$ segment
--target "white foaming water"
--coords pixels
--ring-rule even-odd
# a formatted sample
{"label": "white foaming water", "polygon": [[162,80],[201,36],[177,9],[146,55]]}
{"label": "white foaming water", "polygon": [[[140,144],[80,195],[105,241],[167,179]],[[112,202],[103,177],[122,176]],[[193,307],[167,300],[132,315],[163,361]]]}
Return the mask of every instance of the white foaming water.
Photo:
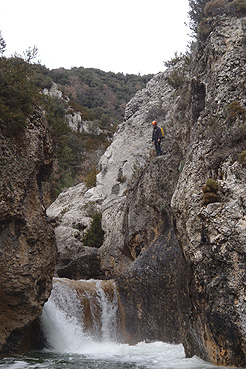
{"label": "white foaming water", "polygon": [[41,318],[42,328],[48,344],[48,348],[55,351],[63,353],[68,352],[78,352],[80,346],[89,339],[83,331],[83,325],[81,324],[80,317],[83,318],[83,312],[80,308],[77,298],[74,291],[65,286],[58,286],[53,289],[52,294],[49,300],[45,305]]}
{"label": "white foaming water", "polygon": [[118,324],[117,318],[118,304],[118,300],[116,288],[115,283],[113,286],[113,297],[112,301],[110,300],[105,292],[101,286],[101,281],[97,281],[96,285],[96,289],[98,305],[101,307],[101,323],[102,341],[111,341],[117,339],[117,328]]}
{"label": "white foaming water", "polygon": [[[118,307],[118,299],[115,285],[110,286],[111,291],[102,287],[102,281],[80,281],[85,289],[84,294],[77,288],[71,288],[71,283],[56,278],[50,300],[45,304],[41,320],[48,347],[45,355],[53,355],[49,359],[40,366],[36,363],[35,368],[87,368],[114,369],[123,368],[156,369],[197,369],[216,368],[196,357],[186,360],[183,345],[173,345],[161,342],[146,343],[142,342],[135,345],[124,344],[117,342],[117,333],[118,321],[117,317]],[[4,366],[8,368],[33,368],[26,360],[26,365],[20,366],[24,363],[16,360],[15,366]],[[86,315],[90,314],[92,326],[88,333],[86,321]],[[57,367],[54,363],[57,359],[61,364],[61,357],[65,364]],[[81,298],[82,294],[86,298]]]}
{"label": "white foaming water", "polygon": [[[82,354],[91,351],[92,346],[99,348],[102,343],[112,342],[116,342],[118,322],[117,316],[118,306],[118,299],[115,285],[111,281],[110,294],[106,293],[102,286],[102,281],[81,281],[73,282],[79,289],[80,283],[87,287],[83,292],[83,297],[79,296],[79,292],[75,288],[71,288],[69,281],[59,279],[55,279],[53,289],[49,301],[45,304],[41,318],[43,330],[47,343],[49,349],[57,352]],[[88,333],[86,320],[91,322],[90,333]]]}

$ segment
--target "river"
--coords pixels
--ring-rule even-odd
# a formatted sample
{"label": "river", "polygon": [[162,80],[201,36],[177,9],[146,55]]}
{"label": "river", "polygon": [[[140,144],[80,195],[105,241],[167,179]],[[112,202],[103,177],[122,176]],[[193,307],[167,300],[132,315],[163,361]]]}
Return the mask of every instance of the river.
{"label": "river", "polygon": [[190,358],[185,358],[184,350],[182,345],[175,345],[162,342],[140,342],[134,345],[121,343],[118,334],[119,326],[117,293],[113,282],[91,281],[80,281],[76,288],[68,281],[58,279],[54,281],[54,286],[50,298],[44,307],[41,319],[43,330],[46,340],[46,348],[39,352],[35,352],[24,355],[17,355],[0,359],[0,368],[19,369],[37,369],[41,368],[58,369],[184,369],[195,369],[218,368],[196,357]]}

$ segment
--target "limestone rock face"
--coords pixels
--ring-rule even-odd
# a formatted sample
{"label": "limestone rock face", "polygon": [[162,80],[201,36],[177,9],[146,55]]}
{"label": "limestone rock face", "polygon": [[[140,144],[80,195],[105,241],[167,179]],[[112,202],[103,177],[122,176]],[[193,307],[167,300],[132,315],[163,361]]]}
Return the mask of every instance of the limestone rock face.
{"label": "limestone rock face", "polygon": [[[97,176],[97,186],[88,190],[82,185],[73,188],[60,195],[56,201],[50,206],[47,212],[50,218],[55,220],[59,225],[56,229],[58,252],[63,255],[63,263],[59,263],[58,270],[75,261],[79,258],[79,253],[84,253],[85,248],[82,242],[83,236],[91,222],[93,211],[102,211],[102,225],[105,232],[104,244],[97,252],[100,262],[102,272],[107,278],[116,276],[123,272],[132,261],[132,256],[124,251],[125,247],[126,221],[125,214],[127,207],[127,197],[132,187],[155,156],[153,147],[151,143],[152,135],[151,120],[159,118],[160,123],[164,123],[164,116],[171,117],[173,109],[171,102],[175,96],[175,91],[167,82],[167,73],[161,73],[153,78],[144,90],[137,93],[126,108],[125,121],[119,126],[112,143],[101,158],[99,164],[100,172]],[[165,150],[175,151],[177,160],[180,160],[179,148],[171,138],[171,131],[169,125],[173,126],[170,120],[166,125],[166,133]],[[64,250],[77,250],[72,257],[73,252],[68,252],[65,257]],[[61,274],[58,275],[69,278],[69,274]],[[75,229],[75,224],[81,224],[80,228]],[[86,275],[81,271],[80,279]],[[72,234],[72,238],[65,235]]]}
{"label": "limestone rock face", "polygon": [[[245,281],[246,257],[244,224],[245,220],[245,169],[238,161],[238,154],[245,149],[245,108],[246,104],[245,87],[245,49],[241,43],[245,30],[245,18],[230,18],[222,17],[216,24],[206,43],[201,44],[194,60],[193,74],[197,80],[192,80],[191,90],[194,106],[201,92],[201,84],[205,85],[204,105],[203,110],[194,122],[191,132],[191,138],[185,159],[185,163],[172,199],[172,209],[176,226],[176,232],[191,272],[190,277],[191,314],[189,334],[185,345],[188,355],[198,354],[205,359],[220,364],[246,366],[245,325],[246,320]],[[203,187],[210,178],[217,182],[217,201],[203,206]]]}
{"label": "limestone rock face", "polygon": [[48,299],[51,288],[56,256],[56,249],[53,229],[48,223],[41,193],[41,184],[49,173],[52,163],[53,155],[51,143],[47,128],[42,120],[42,114],[38,111],[27,124],[27,127],[16,135],[10,135],[4,129],[0,129],[0,260],[0,353],[7,353],[19,352],[29,348],[23,346],[29,325],[40,315],[44,302]]}
{"label": "limestone rock face", "polygon": [[178,156],[168,155],[154,159],[142,175],[128,199],[128,208],[126,214],[127,234],[125,238],[125,252],[131,255],[133,261],[129,268],[117,278],[117,282],[123,311],[125,314],[124,318],[125,326],[129,341],[154,340],[161,340],[174,343],[179,343],[184,339],[189,315],[188,283],[188,269],[181,249],[178,243],[171,221],[171,215],[170,202],[179,174],[178,168],[179,160]]}
{"label": "limestone rock face", "polygon": [[[220,198],[220,202],[212,203],[206,206],[201,207],[201,198],[192,199],[192,211],[189,203],[184,205],[178,199],[181,190],[184,200],[186,191],[190,187],[190,183],[186,183],[186,189],[179,188],[175,194],[173,206],[178,213],[177,220],[177,227],[188,263],[192,271],[190,289],[192,304],[192,310],[189,333],[186,344],[187,354],[191,356],[197,351],[204,359],[222,364],[235,364],[239,366],[245,366],[245,324],[246,320],[245,309],[245,230],[244,226],[245,220],[245,170],[236,162],[229,160],[222,165],[218,181]],[[185,206],[185,209],[180,216],[180,206]],[[176,207],[179,202],[179,209]]]}
{"label": "limestone rock face", "polygon": [[73,279],[103,278],[104,274],[101,270],[100,265],[100,259],[98,253],[98,249],[89,247],[83,245],[82,241],[85,231],[91,223],[91,219],[98,206],[88,200],[86,196],[88,196],[87,187],[83,183],[75,186],[60,194],[55,202],[51,205],[47,211],[48,216],[52,219],[53,224],[55,228],[56,241],[58,246],[58,251],[56,273],[59,277],[65,277]]}
{"label": "limestone rock face", "polygon": [[[245,241],[245,195],[245,166],[238,161],[238,156],[245,148],[246,137],[245,130],[246,106],[245,86],[246,68],[245,38],[246,24],[245,17],[220,15],[207,19],[210,25],[209,32],[199,40],[189,60],[185,59],[154,77],[127,105],[124,122],[119,126],[112,143],[100,160],[96,187],[88,190],[79,184],[80,197],[76,200],[76,188],[68,190],[67,209],[58,210],[56,236],[64,264],[59,266],[65,278],[68,265],[77,265],[76,279],[86,274],[83,270],[86,257],[98,269],[87,273],[89,277],[101,275],[105,278],[116,278],[121,297],[122,309],[130,313],[126,318],[127,333],[137,340],[145,337],[183,343],[188,356],[196,355],[216,364],[246,366],[246,327],[245,272],[246,268]],[[89,258],[82,241],[83,235],[91,221],[92,208],[102,212],[102,225],[105,232],[104,244],[97,250],[91,249]],[[163,156],[156,158],[151,143],[151,120],[164,127],[166,137],[163,144]],[[49,216],[54,219],[59,203],[59,197],[49,210]],[[214,196],[209,192],[208,179],[216,184]],[[75,244],[76,258],[72,256],[70,245]],[[75,231],[73,224],[82,223]],[[65,238],[69,231],[73,238]]]}

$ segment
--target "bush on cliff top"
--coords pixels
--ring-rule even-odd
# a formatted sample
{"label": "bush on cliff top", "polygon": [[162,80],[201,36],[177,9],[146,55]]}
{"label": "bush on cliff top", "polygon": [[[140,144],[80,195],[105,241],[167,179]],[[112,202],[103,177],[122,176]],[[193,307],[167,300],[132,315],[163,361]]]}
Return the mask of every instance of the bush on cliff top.
{"label": "bush on cliff top", "polygon": [[0,32],[0,54],[3,54],[5,52],[6,46],[5,40],[4,40],[2,36],[1,31]]}
{"label": "bush on cliff top", "polygon": [[246,14],[246,0],[232,0],[234,1],[226,0],[189,0],[189,9],[188,13],[189,19],[189,26],[193,33],[193,36],[198,37],[202,34],[203,37],[210,32],[209,31],[208,24],[205,23],[207,17],[212,17],[217,15],[226,13],[227,14],[237,15]]}
{"label": "bush on cliff top", "polygon": [[208,17],[214,16],[225,13],[230,14],[245,14],[246,12],[246,0],[235,0],[231,1],[225,0],[213,0],[208,2],[205,6],[204,10],[204,14],[207,18]]}
{"label": "bush on cliff top", "polygon": [[206,4],[210,0],[189,0],[189,8],[188,15],[190,20],[189,24],[190,28],[193,32],[194,35],[196,35],[197,31],[198,24],[201,22],[204,16],[204,8]]}
{"label": "bush on cliff top", "polygon": [[1,119],[0,122],[2,126],[9,129],[15,127],[15,129],[20,128],[24,128],[28,117],[30,117],[34,110],[35,105],[37,105],[40,100],[39,90],[34,85],[30,76],[30,65],[22,58],[18,56],[15,56],[8,59],[4,57],[0,57],[0,115]]}
{"label": "bush on cliff top", "polygon": [[212,16],[223,13],[225,10],[228,3],[228,0],[212,0],[214,1],[209,1],[206,5],[204,9],[204,12],[205,16]]}

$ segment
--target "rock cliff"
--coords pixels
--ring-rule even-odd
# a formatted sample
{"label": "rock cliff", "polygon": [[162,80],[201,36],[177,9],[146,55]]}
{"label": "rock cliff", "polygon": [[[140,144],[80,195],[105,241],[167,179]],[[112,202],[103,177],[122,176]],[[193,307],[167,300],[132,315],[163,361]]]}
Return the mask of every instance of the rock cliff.
{"label": "rock cliff", "polygon": [[41,187],[52,166],[53,154],[50,137],[41,112],[36,110],[24,129],[16,127],[12,133],[1,123],[0,132],[0,265],[0,353],[14,353],[28,350],[28,331],[31,324],[41,313],[44,302],[48,299],[52,284],[52,279],[56,258],[56,249],[53,228],[48,224],[45,209],[43,205]]}
{"label": "rock cliff", "polygon": [[[193,121],[189,145],[187,149],[184,166],[171,202],[177,236],[190,269],[190,281],[189,290],[192,306],[188,341],[186,347],[189,356],[197,353],[205,359],[219,364],[245,366],[246,349],[245,342],[245,324],[246,320],[245,281],[245,221],[245,167],[239,163],[238,156],[245,148],[245,131],[246,105],[245,86],[246,76],[245,65],[246,57],[244,40],[246,27],[245,18],[229,18],[222,16],[210,21],[214,26],[207,41],[199,44],[193,63],[191,86],[191,110]],[[197,102],[203,99],[204,103],[197,119],[192,110],[197,111]],[[210,178],[215,187],[216,199],[211,195],[212,191],[206,185]]]}
{"label": "rock cliff", "polygon": [[[245,245],[245,208],[246,204],[245,179],[246,106],[245,85],[245,67],[246,51],[245,42],[246,20],[243,15],[232,15],[220,14],[208,18],[206,32],[200,30],[200,37],[192,54],[153,78],[127,105],[124,122],[119,126],[112,143],[100,160],[100,172],[97,176],[97,187],[88,190],[81,184],[60,195],[48,210],[49,215],[57,225],[56,230],[59,254],[58,276],[73,278],[116,278],[124,310],[130,313],[125,315],[127,332],[136,339],[163,339],[170,342],[183,342],[188,356],[196,355],[216,364],[246,366],[246,352]],[[92,215],[95,210],[102,212],[102,225],[105,232],[104,244],[98,249],[85,247],[82,242],[84,233],[90,224]],[[154,118],[163,127],[166,133],[162,156],[154,159],[151,144],[151,122]]]}

